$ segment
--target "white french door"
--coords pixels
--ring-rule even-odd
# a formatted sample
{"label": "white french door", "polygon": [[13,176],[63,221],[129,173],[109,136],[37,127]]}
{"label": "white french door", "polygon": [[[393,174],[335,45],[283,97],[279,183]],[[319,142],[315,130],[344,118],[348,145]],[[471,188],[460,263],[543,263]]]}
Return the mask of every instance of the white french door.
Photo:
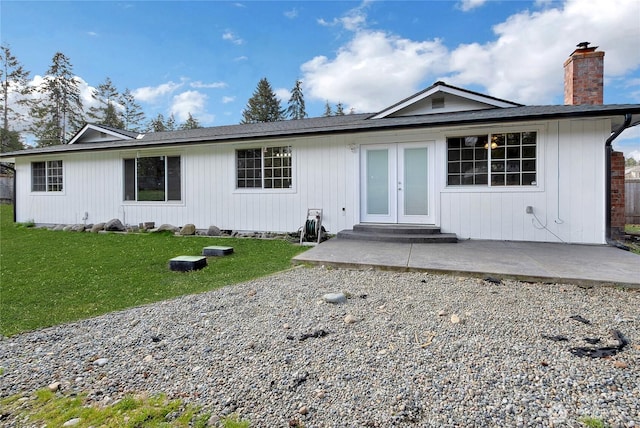
{"label": "white french door", "polygon": [[433,207],[434,200],[433,189],[433,143],[428,143],[407,143],[376,145],[362,145],[361,150],[361,221],[365,222],[386,223],[413,223],[434,224]]}

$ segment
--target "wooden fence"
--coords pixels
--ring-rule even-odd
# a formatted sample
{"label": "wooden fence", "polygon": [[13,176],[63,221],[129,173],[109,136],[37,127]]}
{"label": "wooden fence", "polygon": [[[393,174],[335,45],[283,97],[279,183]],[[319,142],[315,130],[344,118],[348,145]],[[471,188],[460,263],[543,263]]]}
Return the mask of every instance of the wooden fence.
{"label": "wooden fence", "polygon": [[640,224],[640,179],[625,179],[625,212],[626,224]]}
{"label": "wooden fence", "polygon": [[11,202],[13,199],[13,183],[14,177],[6,175],[0,175],[0,202]]}

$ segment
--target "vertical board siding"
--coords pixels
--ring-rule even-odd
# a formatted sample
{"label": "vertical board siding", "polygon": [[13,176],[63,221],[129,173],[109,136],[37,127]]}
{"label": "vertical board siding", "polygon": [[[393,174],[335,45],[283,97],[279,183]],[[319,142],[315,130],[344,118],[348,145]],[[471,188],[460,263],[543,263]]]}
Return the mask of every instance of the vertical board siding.
{"label": "vertical board siding", "polygon": [[[434,180],[436,224],[445,232],[456,233],[459,238],[586,243],[605,243],[604,144],[611,126],[608,120],[562,120],[539,124],[538,186],[534,188],[446,188],[446,135],[461,132],[457,129],[415,130],[291,138],[238,144],[205,144],[168,148],[166,153],[159,149],[80,153],[17,159],[18,222],[32,220],[38,223],[82,223],[84,214],[88,213],[87,223],[96,223],[118,218],[130,225],[151,221],[157,225],[168,223],[177,226],[192,223],[202,230],[214,225],[224,230],[294,232],[303,226],[308,208],[323,208],[324,214],[323,225],[331,234],[352,227],[360,218],[360,144],[435,141],[435,167],[430,179]],[[181,155],[182,201],[174,203],[140,203],[123,201],[123,157],[135,156],[140,155]],[[292,145],[293,188],[279,190],[236,190],[235,152],[239,148],[257,148],[267,146]],[[63,159],[64,191],[59,193],[31,193],[30,161]],[[527,205],[534,208],[535,217],[525,212]]]}
{"label": "vertical board siding", "polygon": [[[574,120],[554,121],[547,124],[547,131],[539,135],[538,164],[538,190],[515,191],[511,189],[489,189],[485,191],[475,188],[466,192],[460,189],[448,190],[443,180],[441,188],[441,227],[444,232],[456,233],[462,239],[479,239],[584,243],[605,243],[604,214],[605,210],[604,187],[604,143],[609,135],[610,121],[604,120]],[[526,206],[533,206],[535,217],[525,212]],[[437,162],[446,163],[446,154]]]}

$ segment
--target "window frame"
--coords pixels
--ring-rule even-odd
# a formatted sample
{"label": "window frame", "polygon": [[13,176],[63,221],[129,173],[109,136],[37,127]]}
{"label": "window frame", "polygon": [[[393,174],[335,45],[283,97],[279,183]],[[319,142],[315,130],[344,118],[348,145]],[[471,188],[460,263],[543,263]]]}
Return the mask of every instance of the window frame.
{"label": "window frame", "polygon": [[[184,204],[184,173],[183,156],[179,154],[149,153],[144,155],[128,156],[122,156],[122,201],[126,204]],[[159,158],[163,163],[162,175],[163,173],[162,190],[165,199],[146,199],[140,200],[139,176],[139,161],[142,159],[151,159],[154,158]],[[170,184],[171,172],[176,170],[176,164],[178,172],[178,183]],[[173,191],[178,193],[179,199],[170,199],[170,195]],[[127,199],[128,195],[132,190],[133,194],[133,199]],[[172,167],[170,167],[171,158],[175,162]],[[133,178],[133,182],[128,181],[130,174]]]}
{"label": "window frame", "polygon": [[[295,192],[295,154],[292,146],[288,144],[272,145],[256,147],[237,147],[234,151],[234,163],[233,167],[234,177],[234,192],[239,193],[291,193]],[[259,182],[259,186],[245,187],[239,187],[240,180],[244,180],[246,184],[250,179],[255,184]],[[279,179],[283,184],[289,179],[289,187],[272,187]],[[239,160],[253,161],[251,165],[241,166]],[[248,156],[240,157],[240,153],[252,154],[249,152],[253,152],[253,156]],[[251,177],[246,176],[248,171],[252,171]],[[254,155],[259,152],[261,154],[259,159]],[[245,176],[241,178],[241,171],[245,172]],[[259,166],[255,165],[257,159],[259,162]]]}
{"label": "window frame", "polygon": [[[465,132],[459,132],[444,135],[445,156],[444,181],[444,192],[521,192],[544,191],[543,181],[544,137],[544,130],[542,126],[537,126],[522,126],[510,128],[484,129],[469,129]],[[510,134],[520,134],[520,145],[510,147],[520,147],[520,153],[516,160],[520,161],[520,168],[518,172],[521,182],[524,174],[535,174],[535,184],[498,184],[492,183],[492,178],[503,172],[497,171],[492,173],[490,170],[494,162],[504,162],[505,168],[509,160],[505,150],[510,146],[504,146],[505,153],[503,158],[493,158],[491,148],[486,148],[487,156],[483,161],[486,168],[486,183],[480,184],[449,184],[450,172],[450,164],[456,162],[450,160],[449,139],[454,138],[477,137],[485,136],[488,144],[493,136],[507,135]],[[523,158],[522,147],[535,147],[535,153],[533,158]],[[535,133],[535,144],[522,144],[523,135],[528,133]],[[527,161],[533,160],[535,164],[533,171],[523,171],[522,164],[523,159]],[[454,170],[453,174],[463,172]],[[505,177],[509,171],[504,171]]]}
{"label": "window frame", "polygon": [[[48,160],[32,161],[30,164],[31,193],[46,194],[63,194],[65,190],[64,167],[64,163],[62,159],[54,159],[52,160]],[[40,173],[37,177],[41,182],[37,183],[38,189],[36,189],[35,177],[34,174],[36,172],[35,165],[42,165],[42,167],[38,168]]]}

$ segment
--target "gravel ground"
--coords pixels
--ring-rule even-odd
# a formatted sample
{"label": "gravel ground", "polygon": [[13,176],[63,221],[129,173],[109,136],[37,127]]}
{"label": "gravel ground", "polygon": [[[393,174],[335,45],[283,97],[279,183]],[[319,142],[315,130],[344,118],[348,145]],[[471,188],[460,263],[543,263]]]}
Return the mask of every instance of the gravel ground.
{"label": "gravel ground", "polygon": [[[599,418],[613,427],[640,427],[640,292],[606,288],[583,289],[569,284],[530,284],[513,281],[496,284],[477,279],[419,273],[316,268],[297,268],[277,275],[207,293],[180,298],[0,340],[0,397],[35,390],[60,381],[62,393],[85,392],[96,402],[110,403],[128,393],[165,393],[205,407],[216,416],[235,413],[251,421],[253,427],[519,426],[578,427],[583,416]],[[619,354],[608,358],[579,357],[569,352],[573,347],[617,345],[609,331],[618,329],[630,343]],[[323,302],[324,293],[343,292],[349,297],[344,304]],[[588,345],[583,338],[601,338],[598,345]],[[555,341],[542,336],[565,336],[568,341]],[[590,325],[569,317],[580,314]]]}

